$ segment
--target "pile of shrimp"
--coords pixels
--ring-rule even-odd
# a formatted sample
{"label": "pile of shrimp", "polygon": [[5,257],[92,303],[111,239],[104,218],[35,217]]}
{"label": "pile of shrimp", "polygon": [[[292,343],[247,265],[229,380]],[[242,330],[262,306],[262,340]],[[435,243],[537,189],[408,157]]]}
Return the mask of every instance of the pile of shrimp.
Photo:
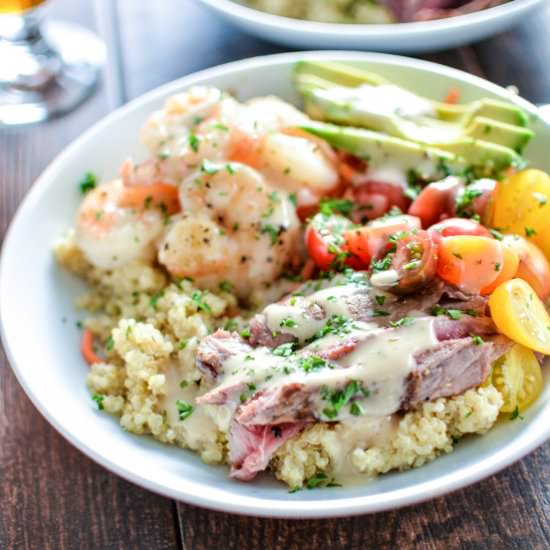
{"label": "pile of shrimp", "polygon": [[196,87],[168,99],[162,110],[153,114],[142,130],[142,140],[149,152],[149,158],[139,164],[127,159],[122,165],[119,178],[102,184],[87,193],[78,210],[75,233],[76,244],[93,266],[109,271],[137,260],[158,263],[174,278],[191,278],[198,286],[212,290],[227,282],[239,297],[246,297],[252,290],[270,285],[303,252],[301,218],[325,196],[332,194],[340,184],[337,157],[325,143],[299,130],[309,119],[292,106],[274,97],[257,98],[243,104],[216,88]]}

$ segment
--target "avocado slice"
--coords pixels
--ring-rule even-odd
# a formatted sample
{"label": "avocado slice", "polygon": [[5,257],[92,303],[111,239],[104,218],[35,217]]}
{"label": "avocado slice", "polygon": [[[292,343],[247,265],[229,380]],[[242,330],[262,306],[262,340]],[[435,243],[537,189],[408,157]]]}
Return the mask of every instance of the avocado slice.
{"label": "avocado slice", "polygon": [[[328,62],[300,61],[296,65],[294,71],[294,79],[299,91],[304,92],[313,90],[314,86],[306,84],[310,76],[321,78],[323,82],[321,87],[325,89],[329,88],[328,83],[332,83],[332,87],[355,87],[365,84],[376,86],[390,83],[384,77],[357,67],[342,63]],[[502,100],[485,98],[466,104],[453,105],[431,100],[427,100],[432,104],[436,118],[443,121],[459,123],[465,126],[469,124],[473,118],[480,116],[493,119],[503,123],[527,128],[529,121],[528,116],[522,109],[515,105]]]}
{"label": "avocado slice", "polygon": [[522,159],[516,152],[509,148],[469,137],[462,138],[443,147],[429,146],[370,130],[340,126],[324,123],[311,123],[313,124],[301,126],[301,129],[320,137],[336,148],[344,150],[366,160],[374,166],[392,165],[407,173],[413,169],[420,178],[428,181],[437,179],[449,174],[462,174],[472,169],[477,174],[487,176],[497,176],[505,169],[511,166],[522,166]]}
{"label": "avocado slice", "polygon": [[512,149],[520,155],[528,143],[534,136],[534,132],[527,128],[513,125],[502,122],[483,116],[476,116],[471,122],[466,130],[465,134],[470,137],[504,146]]}
{"label": "avocado slice", "polygon": [[347,64],[336,62],[322,62],[303,60],[297,62],[294,67],[294,79],[298,80],[303,76],[314,76],[330,82],[332,86],[336,85],[354,87],[364,84],[377,85],[388,83],[386,79],[379,75]]}
{"label": "avocado slice", "polygon": [[461,173],[467,168],[467,162],[454,153],[426,146],[370,130],[338,126],[324,123],[313,123],[309,125],[301,126],[301,129],[323,139],[337,149],[341,149],[367,161],[372,165],[378,167],[386,165],[394,166],[406,174],[414,170],[419,177],[425,180],[436,180],[450,173]]}
{"label": "avocado slice", "polygon": [[[429,116],[432,106],[430,102],[407,92],[405,97],[395,99],[404,103],[409,112],[399,110],[399,104],[383,105],[383,99],[368,101],[373,91],[383,88],[363,88],[366,92],[365,96],[349,88],[335,87],[331,89],[311,89],[303,94],[306,113],[312,118],[342,124],[364,127],[423,144],[448,149],[447,145],[466,136],[508,147],[516,152],[521,153],[534,134],[530,129],[500,122],[487,117],[477,116],[469,121],[469,125],[465,126],[458,122],[443,121]],[[404,93],[394,86],[386,89],[390,94],[391,90],[398,91],[398,96]],[[412,106],[406,104],[412,97]]]}

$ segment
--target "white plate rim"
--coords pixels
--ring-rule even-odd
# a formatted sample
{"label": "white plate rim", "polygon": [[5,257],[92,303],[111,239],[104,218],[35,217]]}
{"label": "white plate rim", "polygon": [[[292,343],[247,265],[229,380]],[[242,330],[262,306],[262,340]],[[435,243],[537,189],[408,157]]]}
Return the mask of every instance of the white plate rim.
{"label": "white plate rim", "polygon": [[232,0],[198,0],[214,10],[220,11],[234,18],[247,20],[274,30],[280,29],[294,33],[302,33],[315,35],[322,34],[337,37],[345,33],[347,37],[363,38],[366,32],[370,39],[382,38],[397,35],[444,33],[462,26],[475,25],[491,22],[508,16],[519,11],[529,11],[538,4],[542,4],[546,0],[514,0],[489,8],[471,13],[447,18],[427,21],[383,24],[361,24],[327,23],[315,21],[294,19],[289,17],[271,14],[254,8],[237,3]]}
{"label": "white plate rim", "polygon": [[[474,75],[435,63],[389,54],[340,51],[311,51],[277,54],[250,58],[225,64],[188,75],[157,88],[139,97],[100,120],[57,155],[35,182],[18,208],[4,239],[0,261],[0,336],[11,368],[27,396],[42,415],[65,439],[97,463],[125,479],[158,494],[195,505],[224,512],[262,517],[303,518],[340,517],[391,510],[428,500],[468,486],[505,468],[531,452],[550,437],[550,424],[539,426],[537,430],[523,431],[515,440],[513,449],[508,445],[485,459],[455,473],[450,473],[412,487],[395,490],[382,494],[343,498],[325,501],[288,501],[242,496],[235,500],[219,500],[194,489],[186,490],[173,490],[150,481],[147,477],[135,474],[123,466],[105,458],[93,448],[82,442],[77,435],[66,431],[63,425],[50,415],[19,371],[15,354],[9,345],[2,307],[2,297],[11,290],[6,287],[4,273],[10,268],[5,259],[11,252],[13,245],[12,235],[48,185],[49,175],[57,170],[71,154],[93,135],[138,106],[197,82],[204,78],[229,74],[236,69],[252,68],[268,63],[293,62],[306,58],[335,58],[362,61],[375,61],[427,69],[501,93],[506,92],[503,88]],[[536,107],[528,102],[510,94],[510,98],[532,114],[536,116]]]}

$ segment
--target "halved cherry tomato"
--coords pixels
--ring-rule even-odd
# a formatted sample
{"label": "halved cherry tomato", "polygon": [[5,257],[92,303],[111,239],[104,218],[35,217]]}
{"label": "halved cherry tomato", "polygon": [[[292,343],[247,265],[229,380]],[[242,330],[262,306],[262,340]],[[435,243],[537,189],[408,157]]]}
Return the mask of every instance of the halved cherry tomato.
{"label": "halved cherry tomato", "polygon": [[535,351],[550,355],[550,317],[543,304],[531,286],[524,280],[516,278],[502,284],[494,290],[489,299],[489,305],[492,317],[499,331],[515,342]]}
{"label": "halved cherry tomato", "polygon": [[347,194],[347,198],[352,199],[356,206],[352,215],[353,220],[359,223],[364,223],[368,220],[372,220],[381,217],[395,207],[399,208],[401,211],[406,212],[411,203],[410,199],[405,195],[404,187],[397,183],[387,182],[367,179],[365,182],[355,184],[352,189],[352,192]]}
{"label": "halved cherry tomato", "polygon": [[503,247],[499,241],[485,237],[469,235],[465,236],[453,236],[443,238],[439,246],[439,257],[437,269],[437,273],[440,278],[468,293],[477,294],[494,282],[499,275],[500,269],[504,262],[504,256]]}
{"label": "halved cherry tomato", "polygon": [[493,199],[497,183],[494,179],[482,178],[471,183],[458,193],[456,199],[456,215],[469,218],[477,214],[481,219],[485,219],[486,211],[488,211]]}
{"label": "halved cherry tomato", "polygon": [[445,217],[453,216],[456,208],[456,198],[458,194],[464,187],[463,181],[455,177],[451,176],[437,182],[431,183],[425,187],[414,201],[410,207],[408,213],[421,219],[423,227],[428,227],[436,223],[441,219]]}
{"label": "halved cherry tomato", "polygon": [[482,289],[480,293],[484,295],[490,294],[494,290],[501,284],[517,276],[518,267],[520,263],[520,258],[516,251],[503,245],[503,261],[502,265],[496,265],[494,269],[498,271],[498,275],[495,281]]}
{"label": "halved cherry tomato", "polygon": [[368,266],[373,258],[377,257],[387,243],[390,236],[400,232],[408,232],[414,230],[420,229],[420,220],[410,215],[400,215],[372,221],[367,226],[354,229],[345,233],[346,249]]}
{"label": "halved cherry tomato", "polygon": [[481,224],[471,219],[461,218],[449,218],[429,227],[428,231],[435,242],[440,242],[442,237],[465,235],[482,236],[491,238],[491,233]]}
{"label": "halved cherry tomato", "polygon": [[545,256],[536,245],[517,235],[506,235],[502,241],[505,246],[515,251],[519,257],[519,266],[515,277],[525,280],[531,285],[541,300],[546,301],[550,295],[550,265]]}
{"label": "halved cherry tomato", "polygon": [[543,385],[543,379],[540,364],[532,350],[516,343],[508,352],[495,362],[490,378],[491,382],[503,396],[504,402],[500,410],[509,413],[516,411],[523,412],[536,400],[542,391]]}
{"label": "halved cherry tomato", "polygon": [[517,173],[499,183],[496,190],[493,209],[492,225],[503,232],[516,234],[528,237],[535,242],[538,237],[544,239],[543,233],[550,223],[550,176],[544,172],[534,169],[529,169]]}
{"label": "halved cherry tomato", "polygon": [[386,288],[395,294],[409,294],[418,291],[435,278],[437,265],[437,246],[427,231],[421,230],[414,230],[403,234],[398,233],[391,236],[388,244],[390,248],[380,259],[372,264],[373,272],[370,282],[375,286]]}
{"label": "halved cherry tomato", "polygon": [[305,237],[306,244],[309,255],[320,269],[326,271],[334,267],[336,262],[344,263],[355,269],[366,269],[369,264],[364,264],[361,260],[352,254],[346,257],[348,251],[343,250],[343,245],[345,244],[344,233],[350,230],[353,226],[352,222],[343,216],[335,215],[327,215],[319,213],[314,216],[310,222],[306,230]]}

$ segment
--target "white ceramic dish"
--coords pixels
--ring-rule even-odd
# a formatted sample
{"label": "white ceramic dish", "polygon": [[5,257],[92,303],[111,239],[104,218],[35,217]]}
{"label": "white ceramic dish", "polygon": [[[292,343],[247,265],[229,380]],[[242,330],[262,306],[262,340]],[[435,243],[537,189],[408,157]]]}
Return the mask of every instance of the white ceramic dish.
{"label": "white ceramic dish", "polygon": [[272,15],[237,3],[233,0],[199,0],[204,4],[229,21],[246,31],[261,38],[295,48],[354,49],[407,53],[430,51],[453,47],[485,38],[506,30],[543,4],[546,0],[516,0],[482,11],[446,19],[424,22],[372,25],[353,25],[305,21]]}
{"label": "white ceramic dish", "polygon": [[[350,487],[288,493],[286,487],[265,475],[251,484],[229,480],[225,467],[206,466],[193,453],[124,432],[113,417],[98,412],[85,386],[86,367],[78,352],[79,333],[74,322],[84,314],[73,309],[73,299],[82,289],[81,284],[56,266],[51,251],[52,242],[71,225],[79,199],[76,183],[85,170],[92,169],[105,179],[116,174],[120,162],[130,154],[139,158],[144,153],[137,143],[138,130],[151,112],[161,106],[166,97],[193,84],[209,84],[233,90],[242,98],[274,93],[290,101],[297,100],[289,77],[294,62],[306,56],[359,62],[416,91],[439,99],[452,86],[460,86],[465,101],[482,96],[504,97],[517,102],[534,114],[533,106],[511,96],[506,90],[462,72],[426,62],[380,54],[324,52],[303,54],[286,54],[245,60],[205,71],[166,85],[140,98],[112,114],[84,134],[59,155],[39,179],[22,204],[5,240],[0,267],[0,309],[3,342],[15,374],[36,407],[60,433],[87,455],[110,470],[135,483],[161,494],[195,504],[230,512],[264,516],[301,517],[338,516],[385,510],[431,498],[470,484],[503,468],[528,453],[550,436],[550,369],[546,369],[547,384],[544,393],[521,420],[503,422],[484,437],[474,437],[461,441],[455,451],[420,469],[383,476],[369,484]],[[547,145],[550,141],[550,126],[537,119],[533,124],[538,136],[528,148],[528,156],[535,166],[550,170]]]}

